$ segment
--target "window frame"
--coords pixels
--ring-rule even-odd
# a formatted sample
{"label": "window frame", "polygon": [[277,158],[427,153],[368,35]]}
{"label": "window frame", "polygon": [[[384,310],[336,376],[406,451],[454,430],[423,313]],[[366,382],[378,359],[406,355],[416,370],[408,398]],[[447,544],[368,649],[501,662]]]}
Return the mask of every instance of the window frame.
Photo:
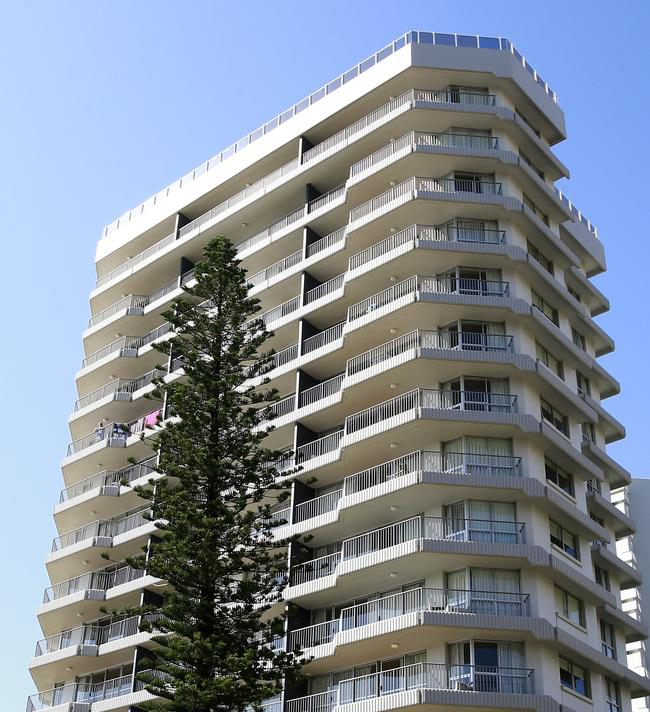
{"label": "window frame", "polygon": [[[544,460],[546,480],[554,485],[563,492],[575,498],[575,483],[573,475],[562,468],[545,455]],[[558,477],[558,473],[562,473],[569,484],[568,489],[561,485]],[[555,475],[555,479],[549,476],[549,468]]]}
{"label": "window frame", "polygon": [[[581,696],[591,700],[592,698],[589,670],[562,656],[558,656],[559,658],[560,681],[562,689],[567,689]],[[568,667],[568,672],[572,679],[572,685],[565,684],[562,675],[562,662]],[[576,680],[582,680],[584,685],[584,691],[581,691],[576,684]],[[582,670],[583,675],[582,677],[576,674],[576,669]]]}
{"label": "window frame", "polygon": [[531,290],[531,305],[535,308],[554,324],[559,328],[559,314],[558,310],[547,302],[539,293],[532,289]]}
{"label": "window frame", "polygon": [[[570,434],[569,421],[568,416],[559,411],[559,410],[544,398],[540,396],[540,405],[541,419],[553,426],[558,432],[562,433],[565,437],[569,438]],[[549,418],[545,413],[545,412],[551,415]]]}
{"label": "window frame", "polygon": [[[563,598],[563,611],[556,611],[561,617],[569,622],[586,630],[586,622],[584,601],[578,598],[564,589],[554,584],[554,592],[559,592]],[[569,599],[573,599],[578,605],[578,621],[573,620],[570,613],[569,604]],[[557,595],[556,597],[556,609],[557,607]]]}
{"label": "window frame", "polygon": [[[580,538],[575,534],[571,532],[554,520],[549,517],[549,535],[551,544],[558,548],[573,559],[579,562],[581,560],[580,555]],[[559,537],[553,534],[553,526],[558,529]],[[569,539],[572,539],[572,545],[569,544]]]}

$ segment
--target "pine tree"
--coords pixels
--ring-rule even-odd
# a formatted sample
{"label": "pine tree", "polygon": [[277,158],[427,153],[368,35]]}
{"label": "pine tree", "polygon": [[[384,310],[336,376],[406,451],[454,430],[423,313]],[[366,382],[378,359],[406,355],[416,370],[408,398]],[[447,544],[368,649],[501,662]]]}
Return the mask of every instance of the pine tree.
{"label": "pine tree", "polygon": [[[272,354],[259,351],[268,335],[262,321],[254,316],[259,310],[258,300],[249,297],[245,271],[240,265],[234,248],[227,238],[219,237],[210,242],[195,270],[196,284],[164,314],[174,330],[173,355],[183,363],[184,377],[171,383],[158,379],[156,397],[164,399],[168,417],[155,434],[145,434],[160,451],[156,470],[166,476],[136,491],[151,502],[151,518],[159,532],[147,553],[128,562],[167,582],[154,624],[143,622],[143,630],[153,630],[156,645],[146,666],[152,671],[140,677],[149,692],[164,699],[146,706],[171,712],[240,712],[249,707],[259,710],[262,701],[279,693],[283,677],[294,678],[300,670],[299,657],[272,644],[284,631],[279,592],[286,581],[286,542],[274,542],[271,506],[288,497],[288,489],[277,486],[274,465],[281,455],[263,447],[264,427],[258,427],[269,417],[268,404],[278,399],[276,391],[245,386],[246,379],[266,371]],[[158,350],[169,353],[169,345],[158,345]]]}

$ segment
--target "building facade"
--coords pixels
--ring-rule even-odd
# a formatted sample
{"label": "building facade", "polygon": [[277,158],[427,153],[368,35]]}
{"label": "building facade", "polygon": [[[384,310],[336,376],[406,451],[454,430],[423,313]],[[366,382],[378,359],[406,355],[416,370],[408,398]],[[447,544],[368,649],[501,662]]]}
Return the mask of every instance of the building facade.
{"label": "building facade", "polygon": [[[611,492],[628,486],[631,476],[606,454],[606,444],[624,437],[624,428],[600,403],[620,390],[616,381],[596,360],[615,346],[593,318],[609,309],[608,300],[589,280],[606,268],[603,247],[592,224],[553,184],[568,173],[551,148],[565,137],[564,117],[554,92],[509,41],[497,38],[410,31],[105,228],[96,253],[97,285],[90,295],[91,318],[82,336],[85,356],[76,377],[79,396],[69,420],[71,440],[62,463],[64,487],[54,512],[58,534],[45,561],[51,582],[37,613],[44,634],[29,665],[38,692],[29,697],[27,711],[101,712],[134,710],[149,697],[133,673],[146,668],[149,635],[138,632],[138,619],[107,616],[106,610],[158,600],[165,583],[126,566],[124,558],[140,551],[155,531],[131,487],[148,480],[156,456],[138,436],[165,406],[147,398],[160,356],[151,345],[174,338],[160,314],[193,278],[193,269],[210,237],[225,233],[237,246],[277,352],[270,376],[281,395],[268,445],[293,452],[280,466],[297,465],[290,507],[277,512],[280,535],[310,531],[313,539],[288,551],[290,576],[283,603],[289,611],[283,646],[301,646],[311,656],[305,682],[268,703],[269,712],[330,712],[334,707],[366,712],[404,708],[564,711],[626,710],[650,692],[644,670],[626,665],[626,644],[643,642],[647,631],[639,616],[623,609],[623,598],[642,581],[636,567],[617,556],[617,541],[635,532],[632,518],[612,503]],[[169,356],[168,378],[183,377],[178,362]]]}

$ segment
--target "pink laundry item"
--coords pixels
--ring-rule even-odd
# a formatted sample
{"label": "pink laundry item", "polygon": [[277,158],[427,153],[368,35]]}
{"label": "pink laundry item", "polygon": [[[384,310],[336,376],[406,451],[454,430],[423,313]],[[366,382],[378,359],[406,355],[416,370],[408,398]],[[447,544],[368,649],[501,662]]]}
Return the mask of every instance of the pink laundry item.
{"label": "pink laundry item", "polygon": [[161,410],[159,410],[149,414],[145,418],[145,426],[152,427],[157,425],[158,416]]}

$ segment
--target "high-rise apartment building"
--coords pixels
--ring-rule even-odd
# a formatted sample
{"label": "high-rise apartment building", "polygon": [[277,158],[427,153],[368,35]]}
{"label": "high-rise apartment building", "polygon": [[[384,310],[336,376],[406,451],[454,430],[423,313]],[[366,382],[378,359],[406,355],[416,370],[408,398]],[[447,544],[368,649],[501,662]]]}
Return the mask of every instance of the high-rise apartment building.
{"label": "high-rise apartment building", "polygon": [[[642,580],[636,568],[617,556],[616,541],[634,532],[633,519],[612,504],[611,492],[627,486],[631,476],[606,453],[606,444],[624,437],[624,428],[600,403],[620,390],[616,380],[596,360],[615,346],[593,318],[609,309],[608,300],[589,279],[605,269],[604,249],[592,224],[553,184],[569,173],[551,147],[565,138],[564,118],[554,92],[508,40],[497,38],[410,31],[106,227],[96,250],[97,284],[90,295],[91,316],[83,337],[85,357],[76,376],[79,396],[69,420],[71,440],[62,463],[64,488],[53,512],[58,534],[45,561],[51,582],[37,613],[44,634],[29,665],[38,691],[28,700],[28,712],[119,712],[135,709],[149,697],[133,673],[146,668],[150,635],[138,632],[138,619],[106,616],[102,611],[158,600],[165,583],[122,563],[155,534],[131,485],[147,482],[154,456],[138,435],[165,405],[145,398],[160,357],[151,344],[174,338],[160,314],[189,282],[207,240],[223,232],[237,245],[277,352],[270,376],[282,395],[269,445],[288,449],[302,468],[293,481],[291,507],[276,513],[283,533],[311,532],[313,540],[289,550],[288,624],[282,646],[300,645],[310,657],[305,683],[268,702],[269,712],[374,712],[403,708],[617,712],[650,693],[650,680],[626,665],[626,644],[646,638],[646,626],[622,606],[622,596]],[[170,355],[169,379],[183,376]]]}

